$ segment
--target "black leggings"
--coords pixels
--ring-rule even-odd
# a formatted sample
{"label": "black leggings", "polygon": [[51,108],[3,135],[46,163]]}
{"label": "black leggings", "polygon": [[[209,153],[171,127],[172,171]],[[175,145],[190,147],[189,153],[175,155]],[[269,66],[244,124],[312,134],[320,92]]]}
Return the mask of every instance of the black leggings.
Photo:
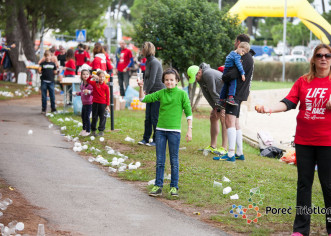
{"label": "black leggings", "polygon": [[[295,147],[296,151],[297,163],[298,176],[297,189],[297,207],[306,207],[311,208],[312,188],[314,178],[315,168],[316,163],[318,167],[318,174],[322,189],[323,193],[326,211],[326,225],[327,233],[331,234],[331,163],[331,146],[314,146],[300,145],[296,144]],[[293,232],[299,232],[304,235],[309,235],[310,229],[310,224],[311,214],[300,214],[300,210],[297,208],[296,215],[293,228]],[[319,208],[323,208],[323,206],[318,206]]]}
{"label": "black leggings", "polygon": [[106,118],[104,115],[105,114],[105,110],[107,106],[106,104],[94,103],[92,105],[92,118],[91,129],[92,131],[96,131],[96,127],[98,119],[99,117],[99,125],[98,129],[99,131],[103,131],[105,130]]}

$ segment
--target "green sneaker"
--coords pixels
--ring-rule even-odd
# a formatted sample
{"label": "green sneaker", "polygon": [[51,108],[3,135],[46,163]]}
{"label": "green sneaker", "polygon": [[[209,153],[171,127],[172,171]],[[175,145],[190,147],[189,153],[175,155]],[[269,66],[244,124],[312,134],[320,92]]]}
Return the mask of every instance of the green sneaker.
{"label": "green sneaker", "polygon": [[158,186],[154,186],[149,194],[149,196],[153,196],[154,197],[162,195],[162,188]]}
{"label": "green sneaker", "polygon": [[218,154],[213,152],[217,151],[217,149],[212,147],[213,146],[208,145],[210,146],[207,147],[203,149],[206,150],[212,153],[216,154]]}
{"label": "green sneaker", "polygon": [[177,188],[173,187],[171,187],[170,192],[169,192],[172,197],[178,197],[178,192]]}
{"label": "green sneaker", "polygon": [[217,147],[216,152],[219,152],[214,154],[222,155],[222,156],[226,154],[228,152],[222,147],[218,148]]}

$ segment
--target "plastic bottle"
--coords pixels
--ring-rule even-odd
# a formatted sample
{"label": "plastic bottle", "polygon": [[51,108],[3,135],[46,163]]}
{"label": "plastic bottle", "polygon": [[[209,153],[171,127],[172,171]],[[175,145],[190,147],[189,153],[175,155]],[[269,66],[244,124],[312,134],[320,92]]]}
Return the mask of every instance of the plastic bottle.
{"label": "plastic bottle", "polygon": [[44,224],[40,224],[39,223],[38,228],[37,236],[45,236],[45,233]]}

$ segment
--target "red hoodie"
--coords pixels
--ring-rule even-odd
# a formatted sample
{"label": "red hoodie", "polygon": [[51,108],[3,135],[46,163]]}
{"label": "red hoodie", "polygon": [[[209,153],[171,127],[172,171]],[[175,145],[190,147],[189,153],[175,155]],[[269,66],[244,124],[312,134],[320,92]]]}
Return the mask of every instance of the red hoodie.
{"label": "red hoodie", "polygon": [[108,107],[110,104],[110,95],[109,88],[105,82],[102,84],[96,83],[96,81],[91,81],[92,76],[90,76],[87,80],[88,83],[92,85],[93,89],[93,93],[92,91],[93,97],[93,103],[106,104],[107,104]]}

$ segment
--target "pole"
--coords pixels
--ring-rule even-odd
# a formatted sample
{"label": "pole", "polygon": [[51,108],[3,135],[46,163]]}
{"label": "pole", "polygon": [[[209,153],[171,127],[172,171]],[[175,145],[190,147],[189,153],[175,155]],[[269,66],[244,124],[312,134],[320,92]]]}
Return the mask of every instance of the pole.
{"label": "pole", "polygon": [[285,59],[286,43],[286,33],[287,17],[287,0],[285,0],[284,11],[284,18],[283,25],[284,23],[283,30],[283,40],[284,44],[283,51],[283,63],[282,80],[284,83],[285,79]]}
{"label": "pole", "polygon": [[[109,5],[108,10],[108,14],[107,27],[110,28],[111,26],[111,19],[110,21],[111,15],[111,8]],[[111,53],[111,39],[110,34],[107,38],[107,43],[109,47],[108,52],[109,56]]]}
{"label": "pole", "polygon": [[219,10],[221,10],[222,6],[221,7],[222,3],[221,5],[222,1],[223,0],[218,0]]}
{"label": "pole", "polygon": [[40,60],[43,56],[44,52],[43,46],[43,43],[44,39],[43,41],[44,35],[43,36],[44,32],[44,15],[43,13],[41,20],[41,25],[42,23],[41,30],[41,34],[42,36],[40,42]]}

